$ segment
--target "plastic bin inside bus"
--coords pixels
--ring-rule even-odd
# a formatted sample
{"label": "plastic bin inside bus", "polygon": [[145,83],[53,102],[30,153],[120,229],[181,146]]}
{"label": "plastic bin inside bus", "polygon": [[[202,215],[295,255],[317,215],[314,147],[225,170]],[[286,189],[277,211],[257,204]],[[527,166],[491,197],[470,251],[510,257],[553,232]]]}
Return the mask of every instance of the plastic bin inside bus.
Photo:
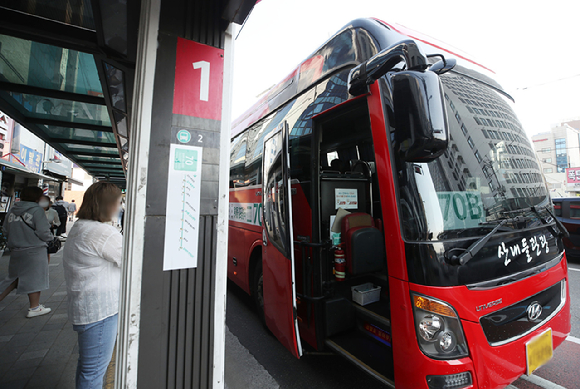
{"label": "plastic bin inside bus", "polygon": [[369,282],[364,284],[351,287],[352,296],[352,300],[362,306],[363,306],[379,301],[380,297],[381,287]]}
{"label": "plastic bin inside bus", "polygon": [[375,227],[374,219],[368,214],[364,213],[354,213],[345,216],[342,220],[342,227],[341,238],[345,252],[345,256],[347,269],[350,274],[357,275],[379,271],[384,268],[384,260],[385,256],[383,235],[379,229]]}

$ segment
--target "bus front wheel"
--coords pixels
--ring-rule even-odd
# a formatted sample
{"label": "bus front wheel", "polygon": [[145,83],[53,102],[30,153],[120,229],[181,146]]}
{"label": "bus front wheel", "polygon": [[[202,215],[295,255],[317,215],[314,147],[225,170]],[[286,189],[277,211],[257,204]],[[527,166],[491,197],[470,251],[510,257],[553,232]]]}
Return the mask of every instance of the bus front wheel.
{"label": "bus front wheel", "polygon": [[254,270],[253,284],[252,289],[253,300],[261,322],[265,325],[264,305],[263,284],[263,276],[262,263],[259,259]]}

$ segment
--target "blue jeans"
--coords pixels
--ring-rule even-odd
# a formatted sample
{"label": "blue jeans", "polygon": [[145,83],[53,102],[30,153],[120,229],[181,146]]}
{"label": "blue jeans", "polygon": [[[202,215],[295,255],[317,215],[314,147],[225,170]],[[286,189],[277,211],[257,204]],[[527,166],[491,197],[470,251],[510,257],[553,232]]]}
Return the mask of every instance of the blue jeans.
{"label": "blue jeans", "polygon": [[77,332],[78,336],[79,354],[76,376],[76,389],[101,389],[103,385],[103,378],[111,360],[117,334],[117,330],[118,314],[114,315],[97,322],[84,325],[73,325],[73,329]]}

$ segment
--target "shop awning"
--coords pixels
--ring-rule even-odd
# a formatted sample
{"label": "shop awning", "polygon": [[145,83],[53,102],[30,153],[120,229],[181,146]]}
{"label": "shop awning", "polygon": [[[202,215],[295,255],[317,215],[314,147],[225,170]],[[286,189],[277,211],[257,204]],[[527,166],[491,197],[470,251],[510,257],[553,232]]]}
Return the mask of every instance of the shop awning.
{"label": "shop awning", "polygon": [[22,165],[15,162],[5,160],[0,158],[0,166],[2,171],[5,172],[16,174],[29,178],[36,178],[45,180],[50,181],[63,181],[61,180],[44,174],[31,171],[26,167]]}
{"label": "shop awning", "polygon": [[82,181],[74,179],[69,177],[66,181],[73,184],[82,186],[84,183]]}

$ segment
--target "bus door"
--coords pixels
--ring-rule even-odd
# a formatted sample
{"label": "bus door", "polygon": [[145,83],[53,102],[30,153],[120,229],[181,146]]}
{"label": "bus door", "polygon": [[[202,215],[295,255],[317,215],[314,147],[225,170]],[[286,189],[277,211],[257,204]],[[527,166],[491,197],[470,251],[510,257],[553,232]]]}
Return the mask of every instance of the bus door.
{"label": "bus door", "polygon": [[289,145],[288,138],[289,134],[287,122],[285,121],[264,140],[263,157],[263,248],[262,254],[264,313],[267,326],[283,345],[298,358],[303,354],[299,335],[296,308],[295,264],[293,240],[291,187],[289,168]]}

